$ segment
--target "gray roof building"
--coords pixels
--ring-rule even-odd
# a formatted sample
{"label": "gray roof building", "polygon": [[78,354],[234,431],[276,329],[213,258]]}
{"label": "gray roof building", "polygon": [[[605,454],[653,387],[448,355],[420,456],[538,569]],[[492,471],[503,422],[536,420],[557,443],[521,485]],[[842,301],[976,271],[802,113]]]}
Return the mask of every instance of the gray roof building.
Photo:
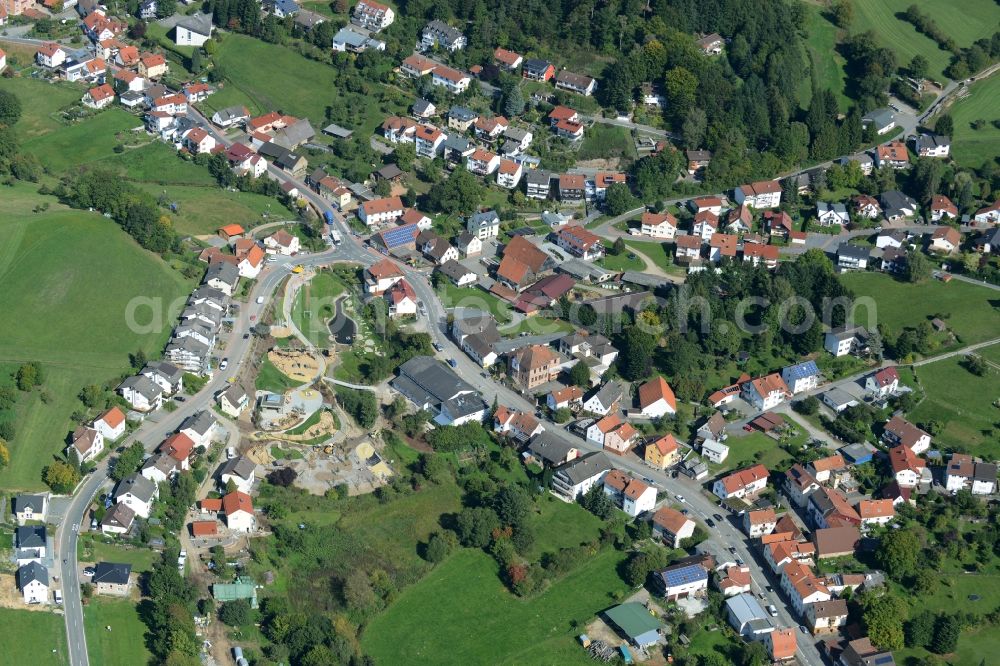
{"label": "gray roof building", "polygon": [[153,498],[156,493],[156,485],[148,479],[138,474],[134,473],[120,481],[114,493],[114,498],[116,499],[126,494],[130,494],[145,503],[147,503]]}
{"label": "gray roof building", "polygon": [[918,156],[922,151],[929,150],[934,150],[941,148],[950,147],[951,143],[950,138],[946,136],[930,134],[924,134],[918,136],[915,141],[915,146]]}
{"label": "gray roof building", "polygon": [[17,571],[17,586],[22,589],[27,585],[35,581],[40,582],[48,587],[49,582],[47,569],[35,561],[31,561],[21,566]]}
{"label": "gray roof building", "polygon": [[459,122],[470,122],[475,120],[479,117],[478,114],[465,107],[457,106],[453,106],[448,113],[449,119],[453,119]]}
{"label": "gray roof building", "polygon": [[473,418],[478,414],[485,414],[487,406],[481,395],[469,384],[463,380],[450,368],[430,356],[416,356],[399,367],[399,375],[390,382],[391,386],[413,402],[419,407],[432,410],[438,415],[435,420],[442,425]]}
{"label": "gray roof building", "polygon": [[255,463],[245,456],[239,456],[226,461],[220,468],[217,475],[221,478],[224,475],[233,475],[245,480],[249,479],[254,475],[256,467]]}
{"label": "gray roof building", "polygon": [[547,431],[543,431],[531,440],[528,449],[535,458],[539,459],[545,464],[551,466],[562,464],[568,455],[575,447],[563,439]]}
{"label": "gray roof building", "polygon": [[750,636],[771,631],[774,629],[769,617],[755,597],[750,593],[741,593],[726,600],[727,615],[731,625],[737,632],[744,636]]}
{"label": "gray roof building", "polygon": [[217,261],[209,266],[204,279],[205,283],[216,280],[233,288],[237,285],[240,277],[238,267],[232,263],[221,261]]}
{"label": "gray roof building", "polygon": [[[161,387],[145,376],[139,375],[126,378],[122,383],[119,388],[130,389],[142,396],[148,401],[155,401],[163,392]],[[190,338],[185,338],[182,340],[187,340]],[[193,340],[191,342],[198,342]]]}
{"label": "gray roof building", "polygon": [[556,474],[569,481],[570,485],[575,486],[593,477],[611,470],[613,466],[607,455],[602,452],[594,452],[570,462],[556,469]]}
{"label": "gray roof building", "polygon": [[30,525],[17,527],[15,531],[15,541],[17,549],[33,549],[46,547],[47,534],[45,525]]}
{"label": "gray roof building", "polygon": [[95,584],[100,583],[118,585],[128,585],[130,579],[131,569],[131,565],[126,563],[119,563],[99,562],[94,567],[94,574],[91,581]]}
{"label": "gray roof building", "polygon": [[16,495],[13,500],[13,510],[15,514],[20,513],[29,508],[35,514],[43,514],[45,507],[46,499],[44,495]]}
{"label": "gray roof building", "polygon": [[208,410],[202,410],[188,417],[181,423],[179,430],[191,430],[203,437],[210,432],[217,422],[216,417]]}

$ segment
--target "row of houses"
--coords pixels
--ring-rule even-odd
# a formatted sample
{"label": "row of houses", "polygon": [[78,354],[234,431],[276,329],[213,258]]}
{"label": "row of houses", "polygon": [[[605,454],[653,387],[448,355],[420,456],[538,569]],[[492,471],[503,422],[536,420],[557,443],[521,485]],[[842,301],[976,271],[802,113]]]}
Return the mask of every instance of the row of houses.
{"label": "row of houses", "polygon": [[588,76],[574,73],[564,68],[557,70],[554,64],[547,60],[535,58],[524,58],[521,54],[499,47],[493,53],[493,63],[504,70],[511,73],[520,73],[523,78],[532,81],[545,82],[552,81],[556,88],[570,91],[586,96],[592,95],[597,88],[596,80]]}

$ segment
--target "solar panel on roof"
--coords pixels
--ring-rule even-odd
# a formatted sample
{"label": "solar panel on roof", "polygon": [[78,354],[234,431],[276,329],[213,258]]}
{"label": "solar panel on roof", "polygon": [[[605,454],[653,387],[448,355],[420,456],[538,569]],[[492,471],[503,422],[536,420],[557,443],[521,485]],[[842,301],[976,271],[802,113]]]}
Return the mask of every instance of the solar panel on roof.
{"label": "solar panel on roof", "polygon": [[876,658],[875,660],[875,664],[883,664],[894,663],[894,657],[891,655],[884,655]]}
{"label": "solar panel on roof", "polygon": [[794,379],[798,379],[811,376],[818,374],[818,369],[814,361],[808,361],[796,365],[789,368],[789,374]]}
{"label": "solar panel on roof", "polygon": [[705,579],[707,576],[705,569],[698,565],[691,565],[678,569],[662,572],[663,577],[669,586],[674,586],[683,585]]}
{"label": "solar panel on roof", "polygon": [[418,231],[415,223],[398,227],[382,232],[381,236],[387,248],[392,248],[414,242]]}

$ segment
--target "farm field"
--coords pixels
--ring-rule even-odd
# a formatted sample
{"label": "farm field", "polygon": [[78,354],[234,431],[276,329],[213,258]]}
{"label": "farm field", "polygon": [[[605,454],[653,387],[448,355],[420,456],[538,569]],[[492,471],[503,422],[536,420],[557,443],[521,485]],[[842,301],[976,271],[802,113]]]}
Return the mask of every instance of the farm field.
{"label": "farm field", "polygon": [[[938,421],[942,427],[934,440],[935,444],[976,454],[990,460],[1000,457],[1000,442],[989,434],[1000,417],[1000,412],[992,403],[1000,397],[997,391],[999,371],[995,371],[983,377],[978,377],[961,366],[959,357],[953,357],[915,368],[915,373],[925,394],[925,398],[908,416],[916,422]],[[997,364],[997,354],[983,353],[986,358]],[[995,346],[989,349],[994,352],[999,348]]]}
{"label": "farm field", "polygon": [[87,642],[88,656],[93,664],[148,664],[152,656],[146,647],[145,639],[146,627],[140,617],[137,606],[131,600],[123,599],[94,598],[84,609],[84,622]]}
{"label": "farm field", "polygon": [[[175,229],[179,234],[210,235],[226,224],[237,223],[247,228],[269,221],[297,219],[297,215],[286,208],[274,198],[252,193],[224,190],[213,184],[208,186],[178,185],[163,186],[152,183],[138,183],[141,187],[157,197],[164,196],[168,202],[177,204],[177,212],[170,218]],[[267,212],[268,218],[262,217]]]}
{"label": "farm field", "polygon": [[991,36],[1000,20],[1000,8],[991,0],[964,0],[958,3],[947,0],[883,0],[879,2],[868,2],[854,3],[855,16],[851,31],[858,33],[868,30],[874,31],[881,43],[895,52],[899,65],[904,66],[918,53],[924,55],[930,63],[929,77],[943,76],[942,72],[950,63],[950,54],[938,47],[937,43],[920,33],[909,23],[897,17],[911,5],[915,5],[938,25],[942,31],[954,39],[959,47],[967,47],[978,39]]}
{"label": "farm field", "polygon": [[[118,108],[112,108],[84,121],[65,126],[61,126],[58,130],[41,135],[23,142],[23,149],[32,153],[49,169],[55,173],[115,155],[112,148],[119,143],[118,136],[142,125],[141,119]],[[142,133],[142,138],[146,140],[146,134]]]}
{"label": "farm field", "polygon": [[850,273],[840,276],[843,284],[854,291],[857,296],[873,298],[878,312],[868,312],[862,307],[857,310],[858,323],[865,325],[887,324],[896,333],[906,326],[915,326],[940,314],[945,314],[944,320],[960,340],[961,346],[973,344],[994,338],[1000,330],[1000,311],[992,305],[997,293],[985,287],[955,280],[946,284],[934,279],[921,284],[909,284],[880,273]]}
{"label": "farm field", "polygon": [[[1000,111],[996,102],[1000,95],[1000,75],[996,75],[972,85],[968,97],[955,102],[950,109],[955,127],[952,146],[952,156],[962,166],[979,167],[986,161],[992,161],[1000,152],[1000,129],[992,123],[1000,119]],[[985,126],[978,130],[972,128],[971,124],[978,120],[986,120]]]}
{"label": "farm field", "polygon": [[[11,464],[0,473],[0,486],[13,490],[41,488],[40,470],[61,447],[71,425],[69,417],[81,404],[76,396],[83,386],[115,378],[128,368],[128,354],[141,348],[148,354],[157,354],[171,332],[167,306],[187,293],[192,285],[155,255],[143,250],[112,222],[97,214],[71,210],[36,194],[32,185],[20,184],[4,190],[4,205],[9,214],[0,219],[0,280],[4,285],[0,298],[3,317],[0,321],[0,368],[5,376],[25,361],[41,361],[45,378],[42,390],[19,395],[15,410],[16,437],[11,444]],[[135,298],[151,298],[162,310],[163,324],[157,331],[136,333],[129,330],[125,320],[128,303]],[[31,209],[42,203],[53,204],[46,212],[32,213]],[[101,256],[99,270],[93,261]],[[48,402],[42,401],[42,391],[47,394]]]}
{"label": "farm field", "polygon": [[508,592],[498,577],[494,560],[481,551],[460,550],[438,566],[420,582],[404,591],[390,608],[371,622],[362,638],[362,649],[381,663],[438,664],[490,663],[495,664],[581,664],[593,663],[581,648],[574,649],[576,629],[572,621],[583,623],[609,606],[628,589],[615,570],[623,556],[612,550],[601,551],[576,570],[553,584],[542,594],[527,600],[518,599]]}
{"label": "farm field", "polygon": [[3,646],[3,655],[4,663],[19,664],[32,664],[32,666],[62,666],[68,662],[63,616],[45,612],[0,608],[0,642]]}

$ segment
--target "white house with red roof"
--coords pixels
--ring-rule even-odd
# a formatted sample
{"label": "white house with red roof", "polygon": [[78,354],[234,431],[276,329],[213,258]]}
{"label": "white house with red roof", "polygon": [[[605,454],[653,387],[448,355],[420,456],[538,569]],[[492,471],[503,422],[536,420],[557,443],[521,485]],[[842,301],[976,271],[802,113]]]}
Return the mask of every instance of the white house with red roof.
{"label": "white house with red roof", "polygon": [[523,175],[523,167],[520,163],[505,159],[501,159],[497,171],[496,181],[499,186],[508,189],[513,189],[517,187]]}
{"label": "white house with red roof", "polygon": [[927,465],[905,445],[898,445],[889,450],[889,458],[890,466],[896,482],[902,488],[913,488],[919,484]]}
{"label": "white house with red roof", "polygon": [[587,440],[600,445],[607,449],[619,454],[625,454],[631,446],[638,433],[632,425],[624,422],[618,414],[610,414],[592,424],[587,430],[586,435]]}
{"label": "white house with red roof", "polygon": [[592,261],[604,257],[604,246],[601,238],[592,232],[581,226],[573,225],[567,225],[556,231],[556,238],[558,246],[573,255],[587,261]]}
{"label": "white house with red roof", "polygon": [[551,392],[547,395],[547,404],[550,409],[554,411],[558,409],[567,408],[572,409],[582,407],[583,401],[583,390],[577,386],[569,386],[564,388],[555,390]]}
{"label": "white house with red roof", "polygon": [[499,168],[501,161],[499,155],[478,147],[473,153],[469,155],[466,161],[466,167],[469,171],[478,175],[486,176],[491,174]]}
{"label": "white house with red roof", "polygon": [[775,208],[779,206],[781,201],[781,184],[777,181],[759,181],[738,187],[734,192],[734,198],[738,204],[745,204],[757,209]]}
{"label": "white house with red roof", "polygon": [[417,297],[411,285],[405,279],[401,279],[396,282],[385,292],[384,297],[388,303],[388,313],[390,317],[416,316],[417,310]]}
{"label": "white house with red roof", "polygon": [[499,47],[495,49],[493,56],[495,62],[500,66],[510,71],[515,71],[523,64],[523,56],[506,49]]}
{"label": "white house with red roof", "polygon": [[356,25],[358,25],[376,34],[393,23],[395,16],[394,10],[390,7],[374,0],[359,0],[358,4],[353,9],[351,21]]}
{"label": "white house with red roof", "polygon": [[758,464],[732,473],[715,481],[713,488],[713,493],[722,499],[741,498],[754,496],[766,487],[768,482],[769,472],[763,465]]}
{"label": "white house with red roof", "polygon": [[264,239],[264,243],[265,251],[272,254],[277,254],[285,256],[290,256],[296,254],[300,249],[300,239],[292,234],[282,229]]}
{"label": "white house with red roof", "polygon": [[105,412],[94,421],[93,426],[105,439],[113,441],[118,439],[125,433],[126,427],[126,418],[121,409],[115,406]]}
{"label": "white house with red roof", "polygon": [[974,222],[978,224],[995,224],[1000,223],[1000,199],[989,206],[987,206],[976,211],[973,217]]}
{"label": "white house with red roof", "polygon": [[652,515],[652,532],[655,537],[660,539],[668,546],[672,548],[679,548],[682,540],[694,535],[695,523],[677,510],[669,507],[661,507]]}
{"label": "white house with red roof", "polygon": [[763,377],[759,377],[744,383],[741,388],[742,398],[759,410],[763,411],[774,408],[792,395],[780,374],[773,373]]}
{"label": "white house with red roof", "polygon": [[654,508],[656,501],[656,489],[640,480],[629,476],[617,469],[613,469],[606,474],[603,480],[603,487],[605,494],[609,496],[616,505],[631,517],[635,517]]}
{"label": "white house with red roof", "polygon": [[883,440],[889,446],[903,445],[917,455],[929,450],[932,436],[900,416],[894,416],[884,425]]}
{"label": "white house with red roof", "polygon": [[675,238],[678,225],[677,219],[670,213],[666,211],[662,213],[645,212],[642,216],[638,234],[667,240],[671,240]]}
{"label": "white house with red roof", "polygon": [[78,464],[82,464],[97,457],[104,449],[104,437],[99,431],[92,427],[88,426],[78,426],[74,432],[72,438],[72,442],[68,449],[68,453],[75,458]]}
{"label": "white house with red roof", "polygon": [[898,373],[895,367],[888,367],[877,371],[866,378],[865,383],[865,390],[878,397],[885,397],[893,394],[898,390],[900,378]]}
{"label": "white house with red roof", "polygon": [[895,516],[895,508],[892,499],[880,499],[876,500],[862,500],[857,503],[856,508],[857,512],[861,519],[862,525],[867,526],[875,526],[884,525],[890,522]]}
{"label": "white house with red roof", "polygon": [[360,220],[369,226],[381,225],[396,219],[402,215],[405,208],[400,197],[394,196],[364,202],[358,209],[358,216]]}
{"label": "white house with red roof", "polygon": [[36,62],[40,65],[49,68],[54,68],[58,67],[64,63],[67,57],[67,52],[59,45],[55,43],[45,43],[40,47],[36,53]]}
{"label": "white house with red roof", "polygon": [[158,449],[158,451],[173,459],[177,464],[180,470],[186,470],[190,469],[190,464],[189,459],[195,445],[194,441],[187,435],[183,433],[174,433],[162,442]]}
{"label": "white house with red roof", "polygon": [[774,531],[777,521],[777,517],[773,508],[760,510],[749,511],[743,512],[743,528],[750,538],[759,538]]}
{"label": "white house with red roof", "polygon": [[232,532],[252,532],[256,525],[252,501],[249,495],[240,491],[234,491],[222,497],[222,510],[227,525]]}
{"label": "white house with red roof", "polygon": [[195,127],[185,131],[182,135],[182,145],[190,152],[194,154],[209,153],[213,151],[217,145],[215,140],[210,134],[200,127]]}
{"label": "white house with red roof", "polygon": [[418,125],[414,131],[414,143],[417,156],[433,159],[441,153],[443,149],[443,145],[447,137],[442,131],[431,125]]}
{"label": "white house with red roof", "polygon": [[99,109],[105,108],[114,102],[115,96],[114,89],[106,83],[99,86],[89,89],[82,99],[82,103],[90,108]]}
{"label": "white house with red roof", "polygon": [[649,418],[656,418],[676,413],[676,399],[674,393],[669,385],[663,377],[658,376],[639,387],[638,394],[640,411],[643,416]]}
{"label": "white house with red roof", "polygon": [[932,221],[939,221],[944,218],[949,218],[954,219],[958,217],[959,212],[957,207],[947,196],[941,195],[934,195],[929,206]]}
{"label": "white house with red roof", "polygon": [[708,242],[718,230],[719,226],[719,216],[709,210],[704,210],[696,213],[692,221],[691,235],[697,237],[703,242]]}
{"label": "white house with red roof", "polygon": [[453,94],[459,94],[467,90],[471,82],[471,77],[467,74],[443,65],[439,65],[431,71],[433,85],[443,87]]}
{"label": "white house with red roof", "polygon": [[397,282],[403,279],[403,274],[399,267],[393,262],[387,259],[382,259],[364,270],[365,293],[372,295],[380,295],[384,293],[393,285]]}

